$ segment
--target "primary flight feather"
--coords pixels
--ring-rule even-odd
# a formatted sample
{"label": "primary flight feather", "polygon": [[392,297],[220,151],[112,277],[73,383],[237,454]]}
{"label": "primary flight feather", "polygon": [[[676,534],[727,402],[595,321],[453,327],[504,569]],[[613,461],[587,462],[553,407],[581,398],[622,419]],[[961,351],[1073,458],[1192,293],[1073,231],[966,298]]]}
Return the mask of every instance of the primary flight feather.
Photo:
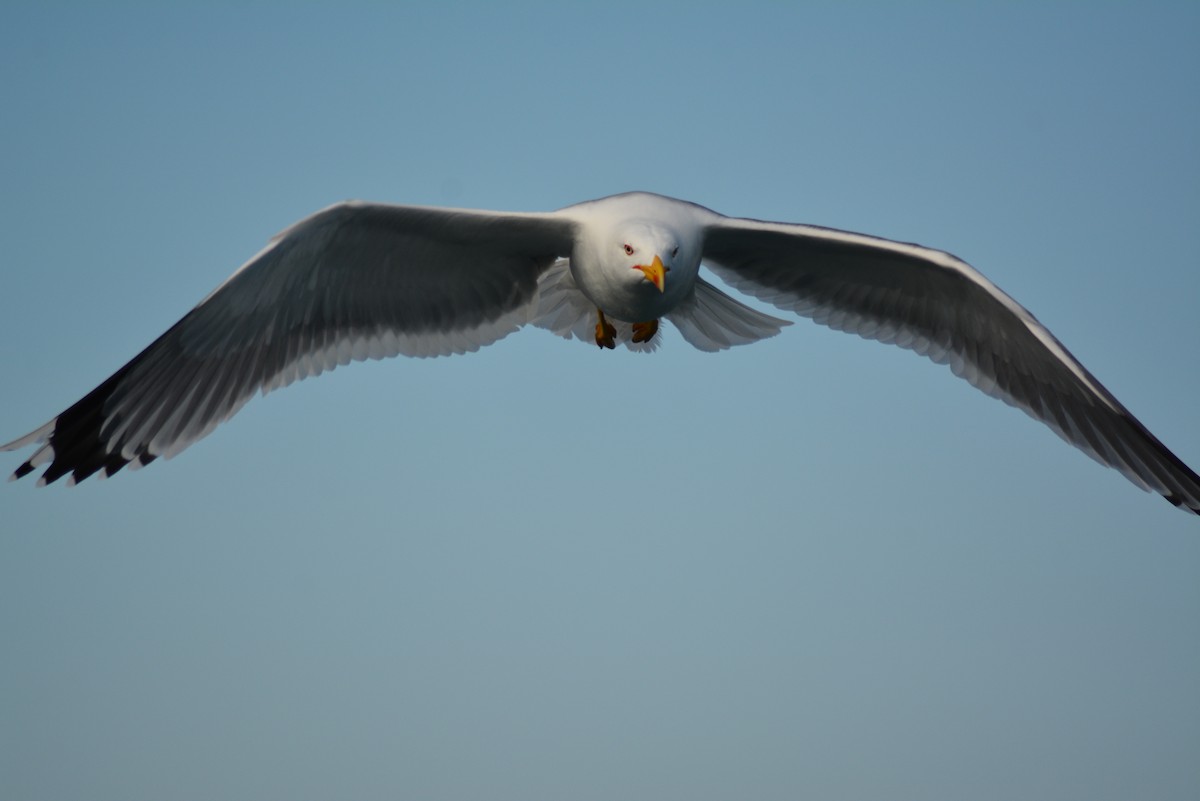
{"label": "primary flight feather", "polygon": [[907,348],[942,363],[986,393],[1019,407],[1089,455],[1187,511],[1200,514],[1200,478],[1147,430],[1030,313],[963,261],[939,250],[815,226],[730,218],[691,203],[647,193],[629,193],[591,201],[548,213],[516,213],[348,202],[329,207],[288,228],[141,353],[90,393],[46,424],[0,449],[38,446],[11,478],[20,478],[44,466],[39,484],[69,475],[70,483],[177,454],[237,411],[250,398],[353,360],[399,355],[434,356],[477,350],[529,323],[606,348],[655,349],[664,318],[693,346],[710,352],[772,336],[788,323],[738,302],[699,276],[701,262],[732,287],[833,328]]}

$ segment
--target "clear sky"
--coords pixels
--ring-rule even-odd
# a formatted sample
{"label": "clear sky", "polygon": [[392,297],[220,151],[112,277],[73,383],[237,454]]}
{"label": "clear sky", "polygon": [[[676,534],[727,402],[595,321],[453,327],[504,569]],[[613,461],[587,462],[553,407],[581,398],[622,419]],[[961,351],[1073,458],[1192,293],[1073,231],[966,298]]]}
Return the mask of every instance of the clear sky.
{"label": "clear sky", "polygon": [[[674,331],[654,356],[603,351],[528,329],[470,357],[361,363],[259,400],[177,459],[73,488],[0,484],[0,797],[7,799],[856,799],[1197,799],[1200,786],[1200,522],[1091,462],[1041,426],[911,354],[800,322],[769,342],[713,356],[691,350]],[[288,223],[341,198],[542,211],[639,188],[693,200],[727,214],[835,226],[944,248],[969,261],[1028,307],[1181,458],[1199,467],[1200,4],[920,4],[519,4],[206,4],[206,9],[4,3],[0,16],[0,441],[24,434],[76,400],[151,341]],[[5,474],[28,454],[3,456]]]}

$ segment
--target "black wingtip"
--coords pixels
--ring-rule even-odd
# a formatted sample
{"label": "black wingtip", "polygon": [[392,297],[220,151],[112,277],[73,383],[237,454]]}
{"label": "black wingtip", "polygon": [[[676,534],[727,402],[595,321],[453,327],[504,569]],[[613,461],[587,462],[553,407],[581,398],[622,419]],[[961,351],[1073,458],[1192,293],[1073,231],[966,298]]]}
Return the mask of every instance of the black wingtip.
{"label": "black wingtip", "polygon": [[1200,516],[1200,508],[1191,505],[1184,499],[1171,491],[1162,495],[1165,499],[1175,507],[1198,516]]}
{"label": "black wingtip", "polygon": [[[49,464],[38,480],[39,485],[51,484],[70,473],[75,484],[104,468],[111,474],[129,461],[117,453],[109,453],[106,442],[101,436],[101,430],[108,417],[104,410],[116,387],[134,362],[131,362],[55,418],[53,430],[46,437],[46,443],[52,448],[53,454]],[[28,461],[15,470],[14,478],[20,478],[34,471],[34,466]]]}

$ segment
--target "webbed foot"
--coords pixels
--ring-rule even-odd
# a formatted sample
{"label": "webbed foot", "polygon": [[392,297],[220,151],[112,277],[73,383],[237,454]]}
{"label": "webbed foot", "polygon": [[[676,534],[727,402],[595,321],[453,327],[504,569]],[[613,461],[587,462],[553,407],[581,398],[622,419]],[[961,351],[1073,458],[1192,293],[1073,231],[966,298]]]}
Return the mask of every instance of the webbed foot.
{"label": "webbed foot", "polygon": [[602,311],[597,309],[598,322],[595,329],[595,340],[597,345],[601,348],[615,349],[615,342],[616,330],[614,326],[607,321]]}
{"label": "webbed foot", "polygon": [[635,343],[647,342],[653,338],[657,332],[659,325],[658,320],[652,320],[647,322],[633,323],[632,328],[633,333],[632,340]]}

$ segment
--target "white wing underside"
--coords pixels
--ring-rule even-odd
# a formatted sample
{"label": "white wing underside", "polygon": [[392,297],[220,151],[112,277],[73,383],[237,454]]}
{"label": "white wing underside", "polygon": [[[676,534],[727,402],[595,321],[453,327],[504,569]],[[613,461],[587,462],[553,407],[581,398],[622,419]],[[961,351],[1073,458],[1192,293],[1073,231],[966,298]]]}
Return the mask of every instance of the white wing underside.
{"label": "white wing underside", "polygon": [[[183,396],[169,401],[174,373],[165,362],[156,372],[148,368],[142,378],[146,393],[113,406],[110,414],[125,423],[104,429],[106,440],[127,443],[119,452],[132,470],[144,465],[138,458],[141,452],[169,460],[233,416],[257,393],[263,395],[354,361],[377,360],[401,355],[421,358],[473,352],[518,330],[527,323],[535,305],[530,302],[494,321],[472,329],[421,334],[400,333],[384,330],[372,335],[345,333],[336,336],[328,344],[295,357],[277,374],[259,386],[231,384],[224,392],[219,392],[220,378],[214,375],[209,381],[197,381]],[[57,417],[35,431],[2,447],[6,451],[38,442],[45,443],[27,462],[34,469],[54,459],[54,447],[45,442],[57,423]],[[107,478],[107,471],[101,469],[99,478]],[[74,475],[69,477],[68,486],[75,483]]]}
{"label": "white wing underside", "polygon": [[[666,316],[688,343],[702,351],[712,352],[758,341],[775,335],[791,322],[762,313],[730,297],[702,279],[697,279],[694,293]],[[569,270],[569,259],[559,259],[539,280],[539,299],[531,324],[566,338],[595,343],[596,307],[579,290]],[[635,352],[655,351],[661,343],[662,327],[649,342],[638,343],[632,342],[632,321],[625,321],[606,316],[616,329],[615,341]]]}
{"label": "white wing underside", "polygon": [[[158,430],[149,440],[148,452],[167,458],[172,457],[231,417],[254,396],[256,389],[262,395],[355,361],[384,359],[401,355],[422,358],[468,353],[493,343],[514,332],[527,323],[533,308],[533,303],[527,303],[493,321],[468,329],[413,333],[382,329],[369,334],[349,330],[333,333],[324,345],[312,347],[291,360],[273,377],[258,386],[230,387],[227,400],[217,396],[217,389],[211,389],[198,398],[190,392],[168,417],[158,422],[159,417],[148,413],[150,403],[133,399],[113,407],[113,415],[127,420],[144,419],[141,429],[131,430],[128,424],[105,430],[109,437],[131,443],[145,441],[151,430]],[[187,413],[213,403],[224,412],[199,424],[206,416]],[[167,391],[157,392],[147,374],[148,397],[161,397]],[[121,452],[122,457],[133,460],[137,450],[128,444]],[[170,379],[169,368],[163,371],[163,384]],[[215,375],[212,383],[220,383]]]}

